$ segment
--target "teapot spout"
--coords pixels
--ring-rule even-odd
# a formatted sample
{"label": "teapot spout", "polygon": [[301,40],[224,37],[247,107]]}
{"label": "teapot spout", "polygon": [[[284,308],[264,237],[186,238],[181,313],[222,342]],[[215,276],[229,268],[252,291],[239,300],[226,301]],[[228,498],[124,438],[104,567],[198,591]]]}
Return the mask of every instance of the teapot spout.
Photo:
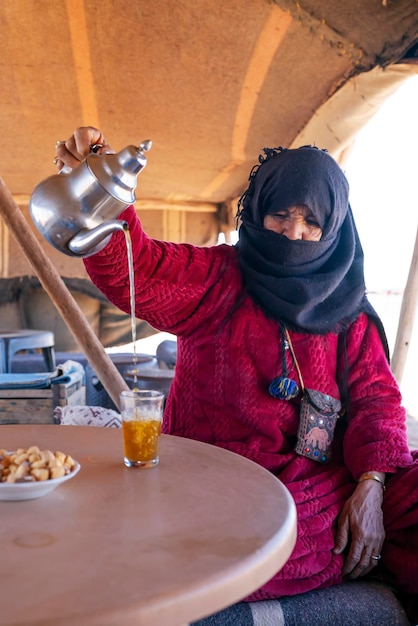
{"label": "teapot spout", "polygon": [[80,257],[88,257],[98,252],[104,248],[108,242],[111,236],[115,231],[120,230],[126,231],[128,228],[128,222],[121,220],[111,220],[102,223],[95,227],[90,229],[83,229],[67,243],[67,247],[72,255]]}

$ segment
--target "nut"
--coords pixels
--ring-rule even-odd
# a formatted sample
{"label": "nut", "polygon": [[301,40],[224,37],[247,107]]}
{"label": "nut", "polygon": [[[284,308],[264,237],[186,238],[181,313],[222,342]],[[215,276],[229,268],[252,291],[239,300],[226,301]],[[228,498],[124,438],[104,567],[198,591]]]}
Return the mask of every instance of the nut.
{"label": "nut", "polygon": [[14,452],[10,453],[3,449],[0,449],[0,482],[6,482],[11,483],[33,481],[44,481],[49,479],[58,478],[70,473],[74,469],[76,464],[73,458],[60,451],[54,453],[50,450],[40,450],[38,446],[32,446],[27,449],[20,448]]}

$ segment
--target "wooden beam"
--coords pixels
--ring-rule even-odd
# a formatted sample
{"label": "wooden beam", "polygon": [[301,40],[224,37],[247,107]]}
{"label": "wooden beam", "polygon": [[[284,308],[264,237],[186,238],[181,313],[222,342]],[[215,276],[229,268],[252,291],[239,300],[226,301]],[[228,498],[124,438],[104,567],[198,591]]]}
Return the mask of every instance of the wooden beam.
{"label": "wooden beam", "polygon": [[206,202],[173,202],[155,199],[141,199],[136,201],[134,206],[137,211],[146,210],[171,211],[177,211],[197,213],[214,213],[218,212],[218,204]]}
{"label": "wooden beam", "polygon": [[[135,207],[137,211],[146,210],[152,210],[165,211],[169,210],[199,213],[216,213],[218,210],[218,204],[206,202],[173,202],[162,199],[140,199],[135,202]],[[21,206],[29,206],[30,194],[13,194],[13,200]]]}
{"label": "wooden beam", "polygon": [[418,227],[417,232],[412,260],[402,301],[401,309],[393,355],[391,360],[392,362],[391,368],[396,379],[400,383],[402,378],[407,358],[408,349],[410,344],[416,314],[418,298]]}
{"label": "wooden beam", "polygon": [[263,84],[274,61],[277,51],[285,38],[292,23],[292,17],[290,13],[273,4],[263,28],[260,33],[252,54],[242,85],[234,125],[232,132],[231,160],[199,195],[203,198],[208,198],[215,192],[246,159],[246,147],[255,109],[262,91]]}
{"label": "wooden beam", "polygon": [[91,58],[84,2],[83,0],[66,0],[67,13],[71,39],[74,65],[78,90],[82,113],[82,117],[83,125],[90,125],[100,129],[100,125]]}
{"label": "wooden beam", "polygon": [[25,219],[23,214],[0,177],[0,213],[4,222],[20,246],[23,253],[32,266],[42,286],[49,296],[83,352],[89,361],[115,405],[119,408],[119,396],[120,392],[129,388],[126,382],[103,347],[75,300],[63,281],[51,260],[47,257]]}

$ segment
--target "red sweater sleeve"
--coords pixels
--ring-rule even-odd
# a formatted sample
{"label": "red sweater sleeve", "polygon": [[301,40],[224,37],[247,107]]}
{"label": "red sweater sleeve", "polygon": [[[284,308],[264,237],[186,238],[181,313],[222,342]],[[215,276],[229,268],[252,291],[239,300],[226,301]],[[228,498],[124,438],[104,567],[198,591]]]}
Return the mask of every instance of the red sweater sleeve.
{"label": "red sweater sleeve", "polygon": [[[236,281],[227,281],[227,273],[231,268],[231,263],[238,269],[234,251],[230,246],[200,247],[187,244],[178,244],[155,240],[147,236],[133,207],[128,207],[119,218],[128,221],[133,250],[136,317],[148,321],[153,327],[179,335],[188,333],[201,324],[207,324],[231,303],[236,296],[237,288]],[[103,250],[93,256],[83,259],[86,269],[92,281],[113,304],[127,313],[131,313],[127,252],[127,246],[124,233],[117,231]],[[210,311],[205,304],[208,299],[211,303]]]}
{"label": "red sweater sleeve", "polygon": [[406,415],[399,388],[388,364],[379,334],[375,325],[363,313],[350,328],[347,337],[348,381],[350,403],[348,410],[348,427],[344,439],[344,451],[345,463],[356,480],[363,472],[371,470],[386,472],[394,472],[397,468],[409,466],[412,462],[407,443]]}

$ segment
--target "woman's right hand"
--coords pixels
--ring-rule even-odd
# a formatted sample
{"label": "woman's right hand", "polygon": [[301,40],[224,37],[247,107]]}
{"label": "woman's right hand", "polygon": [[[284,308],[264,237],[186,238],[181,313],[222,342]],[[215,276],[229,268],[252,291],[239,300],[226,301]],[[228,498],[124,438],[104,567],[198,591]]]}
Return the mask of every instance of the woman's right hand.
{"label": "woman's right hand", "polygon": [[[382,485],[372,480],[368,480],[359,483],[352,495],[347,501],[344,506],[338,520],[334,553],[340,554],[347,548],[342,574],[352,579],[368,574],[372,569],[378,565],[385,536],[382,507],[383,493]],[[384,480],[384,473],[379,474]]]}
{"label": "woman's right hand", "polygon": [[56,145],[56,157],[54,161],[59,171],[65,166],[67,166],[72,169],[76,168],[90,153],[93,146],[101,146],[93,151],[99,153],[114,153],[114,151],[108,143],[100,130],[90,126],[86,127],[80,127],[76,129],[71,137],[64,141],[58,141]]}

